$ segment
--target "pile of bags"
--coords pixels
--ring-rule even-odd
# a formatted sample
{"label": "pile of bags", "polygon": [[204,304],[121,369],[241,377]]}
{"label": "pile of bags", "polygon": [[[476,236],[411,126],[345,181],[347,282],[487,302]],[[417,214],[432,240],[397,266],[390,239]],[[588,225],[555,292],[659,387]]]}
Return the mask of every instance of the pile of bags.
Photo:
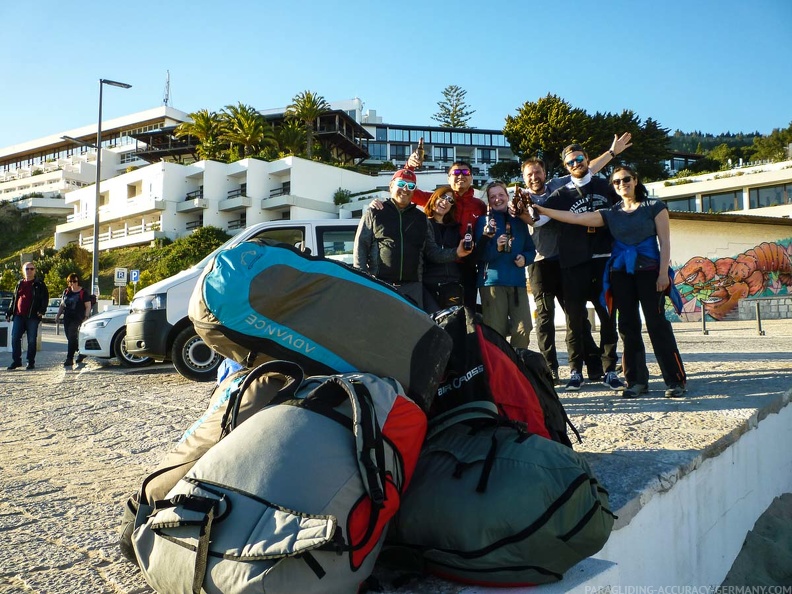
{"label": "pile of bags", "polygon": [[604,546],[613,525],[607,495],[582,457],[573,451],[566,429],[572,430],[541,355],[525,350],[518,352],[470,311],[460,307],[432,319],[384,283],[336,262],[307,256],[284,245],[253,241],[221,252],[204,272],[190,303],[190,315],[198,332],[216,351],[247,366],[218,384],[207,408],[127,503],[121,542],[122,553],[138,564],[147,582],[159,592],[227,593],[357,593],[385,547],[387,559],[411,559],[411,567],[462,582],[501,586],[532,585],[560,580],[567,569]]}

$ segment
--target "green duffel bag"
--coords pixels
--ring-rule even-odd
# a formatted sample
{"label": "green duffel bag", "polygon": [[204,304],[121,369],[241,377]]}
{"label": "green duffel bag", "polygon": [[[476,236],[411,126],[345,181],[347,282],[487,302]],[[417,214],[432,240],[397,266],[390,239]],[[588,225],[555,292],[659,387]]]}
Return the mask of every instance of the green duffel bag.
{"label": "green duffel bag", "polygon": [[584,458],[570,448],[545,438],[527,433],[520,424],[499,417],[490,403],[480,402],[450,411],[432,422],[414,475],[387,539],[391,549],[384,559],[420,558],[421,569],[450,580],[489,586],[525,586],[559,581],[569,568],[602,548],[610,535],[615,517],[609,508],[607,491],[599,484]]}

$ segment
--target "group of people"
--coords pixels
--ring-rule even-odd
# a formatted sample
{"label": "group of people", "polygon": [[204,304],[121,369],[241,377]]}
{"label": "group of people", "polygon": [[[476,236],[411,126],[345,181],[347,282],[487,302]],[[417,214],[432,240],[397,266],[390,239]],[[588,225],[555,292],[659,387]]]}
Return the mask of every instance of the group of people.
{"label": "group of people", "polygon": [[[582,388],[584,365],[589,381],[601,383],[631,399],[648,392],[648,372],[639,311],[643,312],[648,331],[670,398],[686,393],[686,376],[671,326],[664,314],[665,296],[676,291],[669,277],[670,254],[668,212],[664,202],[649,198],[634,169],[621,165],[614,167],[609,180],[595,174],[631,145],[630,133],[615,137],[609,150],[591,161],[581,145],[567,145],[561,156],[568,175],[547,180],[544,161],[530,157],[521,165],[528,207],[520,207],[503,182],[490,182],[484,189],[485,203],[474,195],[471,164],[459,160],[448,170],[448,185],[429,192],[418,189],[414,169],[421,165],[417,152],[411,155],[405,168],[396,172],[390,182],[390,199],[373,202],[362,217],[355,240],[354,265],[389,283],[429,313],[455,305],[476,306],[478,292],[484,322],[508,338],[515,348],[528,347],[532,321],[526,286],[527,275],[536,306],[536,341],[557,383],[561,383],[555,336],[555,301],[566,313],[566,343],[570,373],[565,389],[572,392]],[[593,337],[586,307],[591,302],[600,321],[599,345]],[[626,384],[618,377],[617,341],[620,334],[624,348],[621,367]]]}
{"label": "group of people", "polygon": [[[45,283],[36,276],[36,265],[32,262],[25,262],[22,267],[23,278],[16,285],[12,300],[6,313],[6,321],[12,322],[11,333],[12,361],[7,370],[14,370],[22,367],[22,338],[24,334],[27,339],[27,361],[26,370],[34,370],[37,351],[38,329],[49,304],[49,294]],[[75,272],[67,276],[67,287],[63,292],[60,306],[56,316],[56,323],[63,319],[64,332],[67,339],[67,356],[63,367],[72,367],[75,362],[75,355],[78,350],[79,329],[84,319],[90,317],[93,303],[90,293],[80,285],[79,277]],[[79,354],[76,358],[77,364],[85,360],[85,355]]]}

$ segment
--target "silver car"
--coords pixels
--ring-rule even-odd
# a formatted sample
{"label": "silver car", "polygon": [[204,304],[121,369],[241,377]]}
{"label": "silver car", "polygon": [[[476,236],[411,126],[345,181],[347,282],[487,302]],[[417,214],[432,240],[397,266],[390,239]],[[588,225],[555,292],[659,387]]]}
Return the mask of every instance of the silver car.
{"label": "silver car", "polygon": [[79,329],[79,353],[82,355],[101,358],[109,358],[116,357],[123,366],[130,367],[140,367],[152,364],[154,359],[148,357],[141,357],[130,354],[127,350],[125,345],[126,327],[126,318],[129,312],[126,308],[104,311],[103,312],[84,321]]}
{"label": "silver car", "polygon": [[61,303],[61,298],[50,298],[45,313],[42,319],[47,322],[55,322],[56,317]]}

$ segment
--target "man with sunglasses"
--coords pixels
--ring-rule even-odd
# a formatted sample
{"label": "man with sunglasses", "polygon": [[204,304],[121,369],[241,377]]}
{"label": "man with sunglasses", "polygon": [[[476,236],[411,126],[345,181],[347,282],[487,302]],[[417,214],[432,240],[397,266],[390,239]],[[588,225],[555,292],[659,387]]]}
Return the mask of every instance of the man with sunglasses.
{"label": "man with sunglasses", "polygon": [[22,366],[21,351],[21,341],[23,333],[27,335],[27,370],[35,370],[35,363],[38,331],[40,322],[47,308],[49,297],[46,285],[35,276],[36,272],[35,264],[31,262],[25,262],[22,267],[23,279],[19,281],[15,289],[12,301],[6,313],[6,321],[13,319],[11,336],[12,344],[12,363],[6,369],[13,370]]}
{"label": "man with sunglasses", "polygon": [[[624,385],[616,374],[617,356],[616,349],[618,338],[614,321],[600,301],[604,269],[611,252],[612,238],[606,227],[584,227],[561,223],[558,234],[558,251],[561,273],[563,297],[567,319],[567,348],[570,370],[570,378],[565,391],[578,391],[583,383],[582,368],[586,361],[590,380],[599,381],[614,390],[624,390]],[[609,207],[615,202],[613,192],[606,180],[593,175],[589,167],[588,156],[581,145],[573,144],[563,149],[561,156],[564,164],[571,177],[569,182],[551,194],[544,203],[545,207],[573,212],[591,212]],[[586,336],[589,327],[586,306],[587,301],[592,302],[600,321],[600,361],[592,360]]]}
{"label": "man with sunglasses", "polygon": [[461,239],[457,248],[442,248],[437,245],[428,218],[412,201],[417,181],[414,172],[408,169],[401,169],[394,174],[389,186],[390,198],[381,204],[379,208],[373,207],[366,210],[359,224],[355,239],[353,262],[355,266],[392,285],[403,295],[413,300],[419,307],[423,307],[423,290],[422,279],[424,258],[437,263],[446,263],[469,255],[473,250],[466,250]]}
{"label": "man with sunglasses", "polygon": [[[558,245],[560,224],[546,217],[535,223],[528,211],[517,215],[528,225],[536,250],[535,260],[528,268],[529,281],[536,308],[536,323],[535,330],[539,349],[551,370],[555,383],[560,384],[559,365],[555,340],[555,300],[565,310]],[[533,202],[542,206],[551,194],[571,181],[571,174],[546,180],[546,169],[544,161],[536,156],[522,161],[521,169],[525,186]],[[631,146],[631,134],[627,132],[619,136],[615,134],[610,148],[590,163],[589,168],[592,174],[597,173],[615,157]],[[587,318],[584,337],[586,356],[585,361],[591,378],[601,375],[601,365],[599,349],[593,339]]]}

